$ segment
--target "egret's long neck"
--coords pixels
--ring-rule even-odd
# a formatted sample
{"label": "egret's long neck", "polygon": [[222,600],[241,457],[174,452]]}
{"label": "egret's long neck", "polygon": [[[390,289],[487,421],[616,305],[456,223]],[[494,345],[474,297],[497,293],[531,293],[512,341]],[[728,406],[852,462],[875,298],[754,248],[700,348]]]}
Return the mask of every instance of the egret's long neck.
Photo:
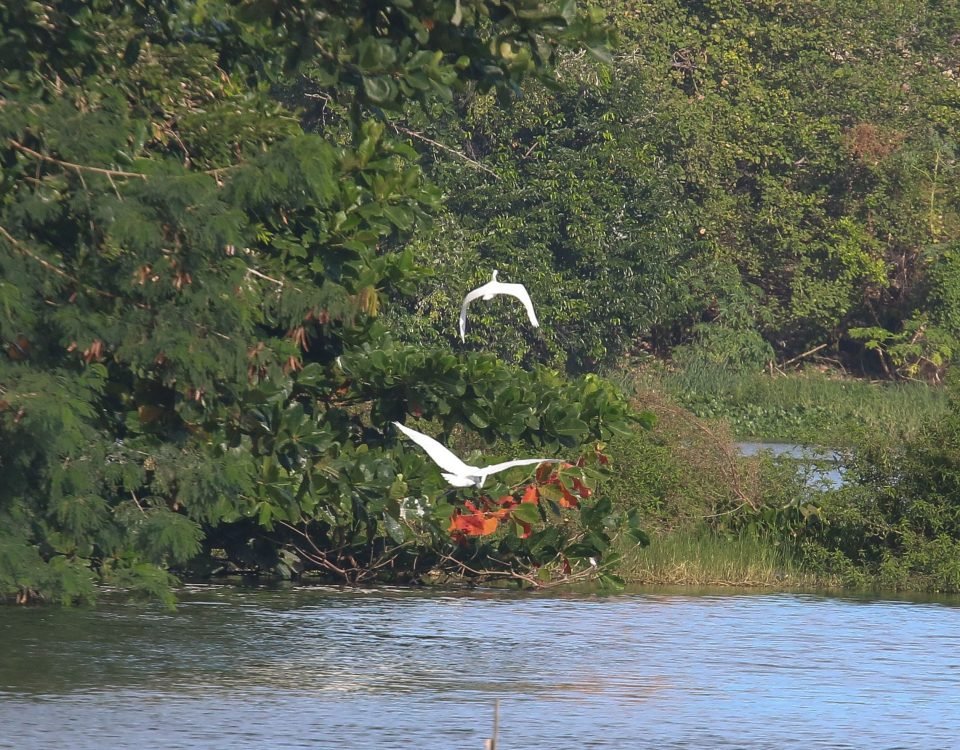
{"label": "egret's long neck", "polygon": [[492,273],[492,277],[491,281],[496,283],[498,275],[498,271],[494,270]]}

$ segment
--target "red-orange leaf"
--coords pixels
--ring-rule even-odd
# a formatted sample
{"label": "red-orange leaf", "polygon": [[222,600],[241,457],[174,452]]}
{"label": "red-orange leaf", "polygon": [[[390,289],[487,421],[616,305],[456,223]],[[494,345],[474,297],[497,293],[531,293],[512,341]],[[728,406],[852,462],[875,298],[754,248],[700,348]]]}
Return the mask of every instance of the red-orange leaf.
{"label": "red-orange leaf", "polygon": [[528,485],[525,490],[521,502],[525,503],[537,504],[539,497],[539,491],[536,485]]}
{"label": "red-orange leaf", "polygon": [[494,516],[487,517],[487,515],[481,512],[469,514],[464,514],[457,512],[451,518],[450,527],[447,529],[455,534],[459,532],[472,536],[482,536],[494,533],[499,525],[499,519]]}
{"label": "red-orange leaf", "polygon": [[553,465],[551,464],[544,463],[537,468],[535,476],[538,483],[543,484],[549,480],[553,471]]}
{"label": "red-orange leaf", "polygon": [[579,501],[576,496],[571,493],[567,488],[561,485],[562,496],[558,502],[561,507],[572,508],[579,507]]}
{"label": "red-orange leaf", "polygon": [[494,533],[498,527],[499,523],[499,519],[495,517],[485,518],[482,527],[481,535],[488,535]]}
{"label": "red-orange leaf", "polygon": [[577,494],[581,497],[585,498],[589,498],[593,494],[591,489],[584,484],[580,479],[575,478],[571,481],[573,481],[574,488]]}

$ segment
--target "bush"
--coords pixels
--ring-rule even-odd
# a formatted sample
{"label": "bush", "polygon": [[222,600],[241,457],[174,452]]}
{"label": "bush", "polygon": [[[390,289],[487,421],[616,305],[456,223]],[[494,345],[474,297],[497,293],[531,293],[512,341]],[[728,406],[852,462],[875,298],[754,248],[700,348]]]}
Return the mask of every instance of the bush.
{"label": "bush", "polygon": [[721,424],[700,419],[656,392],[642,392],[635,397],[634,406],[654,414],[657,421],[651,430],[615,437],[608,443],[613,474],[600,489],[610,496],[616,506],[635,509],[641,513],[645,527],[658,534],[705,524],[719,529],[729,522],[730,516],[762,505],[758,462],[745,459],[739,455],[728,429]]}
{"label": "bush", "polygon": [[960,387],[954,381],[950,387],[950,407],[944,418],[929,422],[918,435],[900,444],[885,436],[875,435],[871,441],[858,447],[848,468],[846,487],[824,495],[822,506],[822,522],[806,528],[803,546],[808,563],[826,570],[852,565],[879,584],[891,588],[918,588],[941,591],[960,591],[960,434]]}

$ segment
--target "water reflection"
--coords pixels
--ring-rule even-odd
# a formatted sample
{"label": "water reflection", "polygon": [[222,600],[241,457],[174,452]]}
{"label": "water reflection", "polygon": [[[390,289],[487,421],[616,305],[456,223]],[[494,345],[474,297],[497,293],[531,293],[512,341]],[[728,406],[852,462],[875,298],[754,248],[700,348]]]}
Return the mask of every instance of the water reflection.
{"label": "water reflection", "polygon": [[304,587],[274,592],[211,587],[190,591],[175,615],[144,605],[112,604],[95,610],[0,609],[0,722],[16,748],[175,747],[179,748],[262,747],[481,748],[490,730],[493,699],[501,699],[501,748],[725,748],[950,747],[954,741],[952,718],[960,707],[960,612],[955,599],[924,603],[830,598],[808,595],[678,593],[668,590],[607,597],[588,595],[545,596],[394,591],[345,592]]}
{"label": "water reflection", "polygon": [[789,443],[767,442],[738,442],[736,446],[741,455],[749,457],[766,453],[774,457],[791,460],[804,472],[806,485],[812,489],[824,491],[837,488],[843,485],[846,470],[843,465],[844,455],[840,450]]}

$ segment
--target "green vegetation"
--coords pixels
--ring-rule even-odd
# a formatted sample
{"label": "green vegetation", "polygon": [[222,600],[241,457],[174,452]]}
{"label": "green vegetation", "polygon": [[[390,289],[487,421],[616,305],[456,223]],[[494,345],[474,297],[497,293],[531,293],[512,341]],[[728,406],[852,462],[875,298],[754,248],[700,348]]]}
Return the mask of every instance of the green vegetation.
{"label": "green vegetation", "polygon": [[[645,389],[633,380],[641,405],[658,417],[654,429],[610,441],[611,460],[632,468],[619,472],[600,486],[619,506],[640,510],[652,538],[649,547],[625,550],[620,572],[627,580],[646,583],[715,583],[804,588],[841,587],[876,590],[960,591],[960,519],[956,501],[960,487],[960,383],[952,383],[934,412],[914,421],[911,430],[883,429],[880,417],[890,411],[881,401],[866,401],[858,405],[867,425],[848,425],[843,486],[826,488],[806,483],[811,464],[787,458],[739,456],[734,447],[730,424],[724,419],[704,419],[675,404],[667,394]],[[801,381],[795,392],[807,393],[808,386]],[[829,424],[843,427],[835,415]]]}
{"label": "green vegetation", "polygon": [[622,565],[622,576],[632,582],[655,585],[731,586],[781,588],[813,588],[822,585],[822,581],[804,571],[795,559],[775,542],[747,532],[731,537],[720,536],[708,530],[690,532],[677,532],[653,539],[647,547],[634,547],[625,553]]}
{"label": "green vegetation", "polygon": [[702,419],[723,420],[728,423],[737,439],[796,443],[836,447],[855,445],[867,436],[879,433],[906,439],[919,433],[925,425],[947,415],[949,408],[945,390],[916,382],[867,381],[811,369],[789,375],[731,371],[702,362],[680,367],[646,366],[614,377],[628,392],[650,390],[663,392]]}
{"label": "green vegetation", "polygon": [[[757,555],[760,570],[803,563],[818,575],[949,588],[958,585],[948,563],[960,534],[950,514],[947,447],[957,410],[936,387],[960,350],[960,192],[954,147],[960,135],[960,7],[911,2],[704,2],[603,0],[587,10],[568,0],[332,0],[37,0],[0,10],[0,598],[90,601],[99,581],[167,598],[175,575],[315,575],[342,582],[509,578],[525,585],[558,584],[581,572],[616,585],[615,570],[645,565],[631,547],[653,535],[653,556],[686,539],[725,539]],[[816,496],[784,462],[743,461],[732,448],[732,435],[851,447],[856,480],[842,491]],[[479,463],[519,455],[558,455],[558,471],[512,471],[480,490],[452,490],[421,451],[395,435],[391,421],[410,421]],[[528,287],[543,325],[532,329],[509,300],[473,306],[466,345],[455,334],[459,300],[493,270]],[[814,359],[885,384],[774,375]],[[618,377],[621,389],[593,373],[641,360],[645,368]],[[738,568],[742,580],[770,577]]]}
{"label": "green vegetation", "polygon": [[413,339],[451,340],[454,327],[442,319],[462,289],[496,265],[507,279],[522,278],[553,324],[536,333],[490,328],[493,318],[478,320],[471,342],[496,340],[497,352],[514,360],[547,358],[575,369],[616,363],[621,355],[642,351],[719,363],[731,369],[760,370],[815,350],[855,372],[893,378],[938,379],[957,350],[957,247],[960,206],[954,147],[960,133],[960,53],[951,40],[960,24],[960,10],[921,2],[872,4],[869,10],[848,0],[818,0],[812,3],[678,2],[628,3],[606,0],[602,5],[619,37],[611,66],[574,53],[561,56],[554,86],[528,81],[516,106],[501,108],[492,96],[473,92],[459,99],[453,114],[410,112],[406,130],[458,153],[435,149],[426,167],[448,197],[446,212],[419,250],[436,274],[424,283],[401,328]]}
{"label": "green vegetation", "polygon": [[[458,89],[506,90],[548,63],[561,43],[594,44],[591,22],[568,3],[558,8],[532,0],[506,6],[495,0],[377,3],[195,2],[191,0],[53,0],[0,7],[0,340],[0,597],[90,601],[98,581],[170,599],[171,574],[260,573],[288,577],[312,572],[337,581],[414,580],[428,572],[548,583],[583,558],[603,555],[621,524],[589,489],[603,472],[602,441],[634,419],[613,387],[593,376],[571,380],[539,367],[520,372],[487,355],[396,343],[380,319],[380,308],[413,288],[424,272],[405,243],[437,211],[438,192],[421,174],[416,150],[390,134],[390,115],[406,105],[443,106]],[[556,471],[501,474],[482,492],[453,492],[421,451],[398,439],[389,422],[413,416],[434,419],[446,437],[458,424],[518,452],[536,451],[569,459]]]}
{"label": "green vegetation", "polygon": [[952,384],[949,411],[942,419],[930,422],[918,434],[901,443],[879,433],[855,453],[847,486],[823,496],[820,515],[800,536],[802,552],[808,564],[857,585],[869,584],[885,588],[960,592],[960,480],[960,389]]}
{"label": "green vegetation", "polygon": [[620,574],[628,581],[653,584],[718,584],[796,587],[823,583],[826,579],[802,567],[797,534],[807,525],[807,518],[818,514],[819,494],[805,485],[802,468],[786,460],[777,460],[764,456],[748,458],[739,454],[728,425],[720,420],[703,420],[671,400],[670,396],[636,386],[638,407],[651,412],[657,419],[651,430],[614,438],[609,445],[610,456],[621,469],[599,486],[616,506],[640,512],[650,536],[650,546],[624,548]]}

